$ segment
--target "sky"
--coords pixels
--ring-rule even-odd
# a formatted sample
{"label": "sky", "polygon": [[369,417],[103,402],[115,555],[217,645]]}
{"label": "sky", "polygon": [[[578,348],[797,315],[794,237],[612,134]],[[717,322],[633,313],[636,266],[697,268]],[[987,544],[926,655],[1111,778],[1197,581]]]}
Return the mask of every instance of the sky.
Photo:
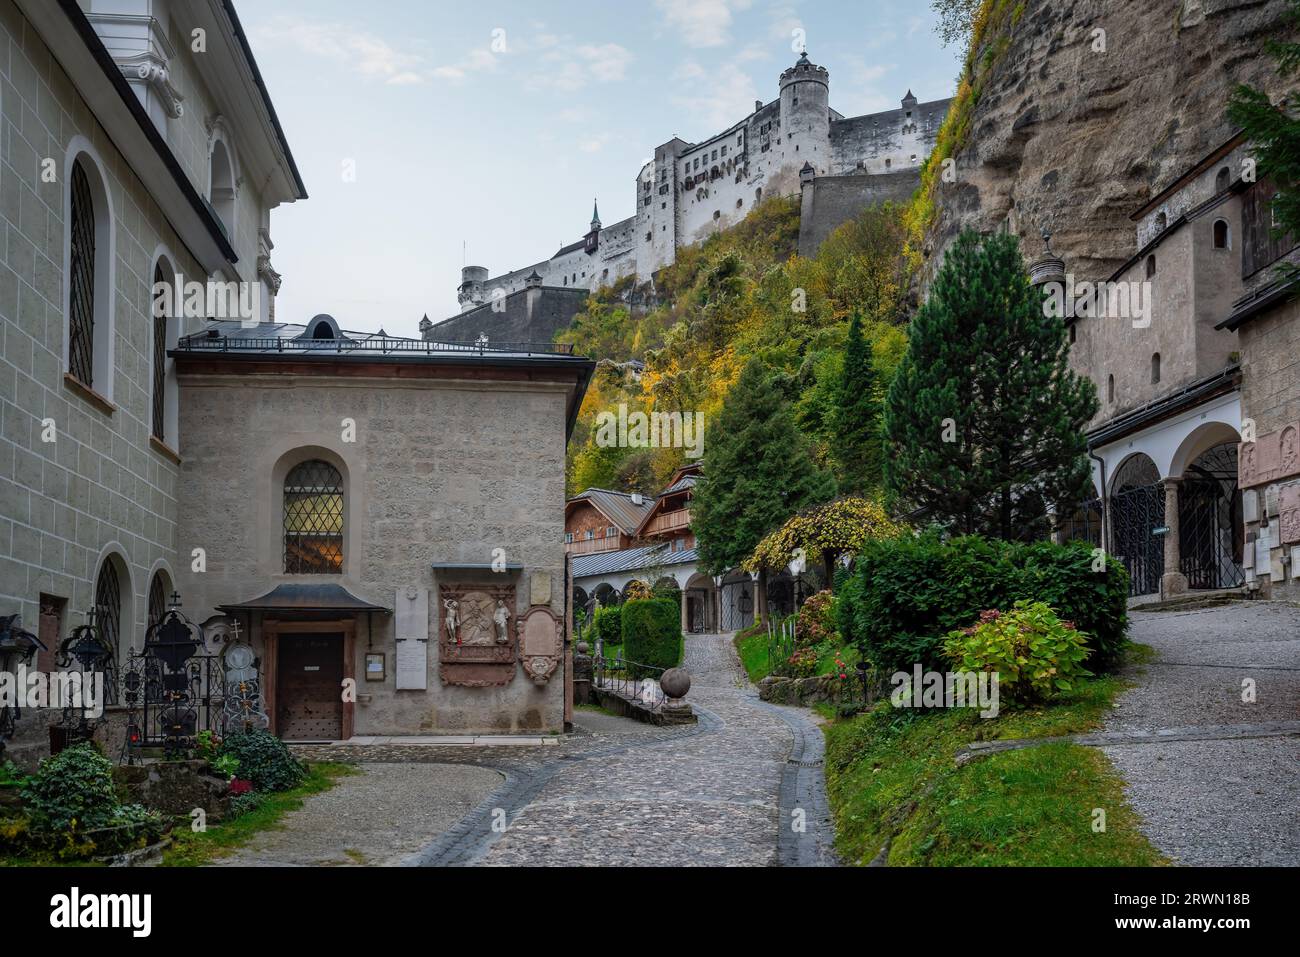
{"label": "sky", "polygon": [[606,225],[634,214],[635,177],[656,146],[676,136],[698,142],[747,116],[757,99],[775,99],[779,72],[794,62],[799,42],[830,72],[831,106],[848,117],[897,107],[909,87],[921,101],[951,96],[958,71],[957,49],[941,47],[928,0],[601,0],[580,4],[543,0],[368,0],[242,0],[237,8],[310,196],[272,211],[273,265],[284,277],[276,308],[278,321],[305,322],[317,313],[330,313],[346,329],[415,336],[423,314],[436,321],[458,313],[456,294],[462,264],[486,266],[492,275],[541,261],[586,232],[594,198]]}

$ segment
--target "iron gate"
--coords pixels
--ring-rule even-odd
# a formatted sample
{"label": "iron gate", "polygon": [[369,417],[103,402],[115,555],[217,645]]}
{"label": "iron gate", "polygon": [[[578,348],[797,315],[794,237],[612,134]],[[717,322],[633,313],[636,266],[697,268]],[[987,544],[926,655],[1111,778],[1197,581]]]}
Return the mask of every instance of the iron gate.
{"label": "iron gate", "polygon": [[1084,541],[1095,547],[1100,547],[1102,543],[1102,525],[1104,518],[1102,502],[1099,497],[1080,504],[1078,508],[1061,526],[1062,540],[1067,542],[1074,541]]}
{"label": "iron gate", "polygon": [[1225,443],[1208,451],[1188,467],[1180,487],[1179,507],[1181,571],[1187,578],[1189,589],[1217,589],[1241,587],[1246,581],[1242,562],[1243,530],[1241,495],[1237,487],[1237,446]]}
{"label": "iron gate", "polygon": [[750,578],[724,583],[719,590],[719,632],[730,632],[743,630],[751,626],[754,620],[754,608],[755,584]]}
{"label": "iron gate", "polygon": [[1164,526],[1164,494],[1162,484],[1155,484],[1124,488],[1111,498],[1113,552],[1130,573],[1130,596],[1153,594],[1159,591],[1164,569],[1164,539],[1155,530]]}

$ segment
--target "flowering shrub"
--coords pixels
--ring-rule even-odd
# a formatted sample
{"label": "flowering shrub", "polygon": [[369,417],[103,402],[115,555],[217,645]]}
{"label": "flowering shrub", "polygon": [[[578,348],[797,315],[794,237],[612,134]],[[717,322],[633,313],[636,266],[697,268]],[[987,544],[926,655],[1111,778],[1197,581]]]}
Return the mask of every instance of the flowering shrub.
{"label": "flowering shrub", "polygon": [[997,674],[999,695],[1024,702],[1049,700],[1060,692],[1073,690],[1075,680],[1092,674],[1082,664],[1088,653],[1087,636],[1077,630],[1072,622],[1062,621],[1046,603],[1021,600],[1009,611],[985,610],[975,625],[950,632],[944,644],[944,654],[958,670],[974,672],[986,671]]}
{"label": "flowering shrub", "polygon": [[818,664],[818,655],[814,648],[798,648],[790,657],[781,670],[782,674],[787,677],[796,678],[812,677],[816,675]]}
{"label": "flowering shrub", "polygon": [[834,637],[834,618],[833,597],[830,591],[821,591],[809,597],[800,610],[796,621],[795,638],[797,647],[813,647]]}

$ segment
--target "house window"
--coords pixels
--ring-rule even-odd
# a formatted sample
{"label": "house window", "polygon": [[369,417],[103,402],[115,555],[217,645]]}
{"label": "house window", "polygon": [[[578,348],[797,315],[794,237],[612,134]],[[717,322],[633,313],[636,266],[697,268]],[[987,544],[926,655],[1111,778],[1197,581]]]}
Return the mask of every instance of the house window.
{"label": "house window", "polygon": [[1159,352],[1152,354],[1151,361],[1151,384],[1157,384],[1160,382],[1161,374],[1161,358]]}
{"label": "house window", "polygon": [[[168,314],[171,297],[163,295],[155,303],[153,323],[152,400],[152,435],[160,441],[165,439],[166,395],[166,359]],[[160,261],[155,265],[153,278],[155,291],[168,287],[168,282]]]}
{"label": "house window", "polygon": [[85,386],[94,386],[95,355],[96,229],[96,213],[90,185],[82,160],[78,159],[73,164],[71,182],[71,235],[69,329],[69,372]]}
{"label": "house window", "polygon": [[1222,219],[1217,219],[1213,225],[1213,247],[1216,249],[1230,249],[1230,241],[1229,226],[1226,220]]}
{"label": "house window", "polygon": [[1148,279],[1153,278],[1156,273],[1156,259],[1153,253],[1147,257],[1145,270],[1146,278]]}
{"label": "house window", "polygon": [[585,539],[589,541],[594,540],[595,536],[595,533],[593,529],[585,529]]}
{"label": "house window", "polygon": [[342,475],[332,464],[319,460],[309,460],[294,467],[286,477],[284,489],[284,569],[288,574],[341,574],[343,569],[344,493]]}
{"label": "house window", "polygon": [[564,542],[567,544],[571,544],[573,541],[573,532],[566,532],[564,536]]}
{"label": "house window", "polygon": [[615,538],[617,535],[616,527],[610,526],[605,529],[605,538]]}

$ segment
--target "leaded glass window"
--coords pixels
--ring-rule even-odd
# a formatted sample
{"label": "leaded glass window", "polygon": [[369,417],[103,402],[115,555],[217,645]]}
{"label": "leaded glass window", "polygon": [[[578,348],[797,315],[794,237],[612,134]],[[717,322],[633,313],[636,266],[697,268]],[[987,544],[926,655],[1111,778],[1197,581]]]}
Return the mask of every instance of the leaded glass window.
{"label": "leaded glass window", "polygon": [[[152,404],[152,435],[160,441],[165,439],[165,369],[166,355],[167,309],[162,309],[162,315],[154,315],[153,322]],[[155,289],[162,283],[168,283],[160,262],[155,267],[153,280]]]}
{"label": "leaded glass window", "polygon": [[309,460],[292,469],[286,479],[284,491],[284,563],[286,574],[341,574],[343,561],[344,506],[342,477],[335,467],[325,461]]}
{"label": "leaded glass window", "polygon": [[69,327],[69,372],[84,385],[93,387],[94,353],[94,298],[95,276],[95,214],[89,181],[79,159],[73,164],[71,176],[71,225]]}

